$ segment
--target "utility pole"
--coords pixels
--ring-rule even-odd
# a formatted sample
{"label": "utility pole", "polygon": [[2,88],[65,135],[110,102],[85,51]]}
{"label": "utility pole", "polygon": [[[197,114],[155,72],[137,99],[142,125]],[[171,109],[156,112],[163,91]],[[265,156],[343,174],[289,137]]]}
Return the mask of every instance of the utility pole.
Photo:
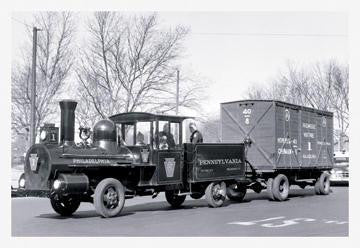
{"label": "utility pole", "polygon": [[[176,70],[177,74],[176,89],[176,115],[178,115],[179,109],[179,69]],[[176,126],[175,133],[176,140],[177,139],[179,139],[179,126]]]}
{"label": "utility pole", "polygon": [[36,94],[36,63],[37,43],[37,32],[39,29],[35,27],[33,27],[33,42],[32,61],[32,75],[31,94],[31,110],[30,129],[30,146],[31,146],[36,143],[35,142],[36,135],[35,134],[36,112],[35,108]]}
{"label": "utility pole", "polygon": [[179,107],[179,72],[180,74],[179,69],[177,69],[177,77],[176,92],[176,115],[178,115]]}

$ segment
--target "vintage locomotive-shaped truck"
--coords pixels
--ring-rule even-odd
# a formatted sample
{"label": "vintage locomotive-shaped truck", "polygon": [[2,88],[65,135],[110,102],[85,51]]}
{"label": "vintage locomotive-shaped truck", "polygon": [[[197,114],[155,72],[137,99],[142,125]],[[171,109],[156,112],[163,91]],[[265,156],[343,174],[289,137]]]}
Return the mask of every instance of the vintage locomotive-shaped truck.
{"label": "vintage locomotive-shaped truck", "polygon": [[[240,143],[226,144],[182,144],[182,123],[185,117],[134,112],[115,115],[96,123],[92,131],[92,143],[86,141],[89,129],[82,129],[80,133],[84,141],[79,144],[74,144],[75,115],[76,101],[65,100],[60,102],[61,114],[60,141],[57,140],[56,131],[52,126],[47,131],[45,127],[40,135],[43,142],[34,145],[27,151],[24,168],[25,172],[22,183],[27,195],[44,195],[49,197],[53,210],[62,215],[70,215],[77,210],[81,202],[93,202],[98,213],[105,217],[111,217],[117,215],[123,208],[125,199],[136,196],[151,195],[155,196],[160,192],[165,192],[166,200],[173,206],[178,208],[184,201],[187,194],[196,199],[205,195],[210,206],[217,207],[222,205],[226,196],[226,187],[233,185],[236,189],[236,183],[246,181],[245,172],[244,144]],[[168,130],[159,131],[163,122]],[[137,130],[142,127],[142,133]]]}
{"label": "vintage locomotive-shaped truck", "polygon": [[[267,189],[270,198],[281,201],[287,199],[290,183],[304,187],[309,184],[315,186],[315,191],[319,194],[329,194],[328,171],[333,163],[327,163],[321,149],[317,151],[322,160],[321,167],[314,164],[295,164],[293,156],[297,157],[299,147],[294,147],[293,133],[284,131],[283,143],[280,147],[273,134],[267,131],[254,136],[253,130],[269,111],[264,114],[256,115],[257,103],[244,103],[247,113],[243,112],[241,105],[222,104],[222,143],[204,143],[200,144],[182,143],[182,123],[188,117],[164,115],[136,112],[118,114],[97,122],[91,131],[92,142],[89,142],[90,132],[89,128],[80,128],[81,143],[75,144],[74,139],[76,102],[69,100],[60,101],[61,115],[60,136],[57,128],[52,125],[48,125],[42,128],[40,136],[41,142],[30,147],[25,157],[24,173],[19,182],[20,187],[27,195],[46,196],[50,198],[51,205],[56,212],[67,217],[77,210],[81,202],[92,202],[97,212],[104,217],[112,217],[118,215],[123,208],[125,199],[137,196],[151,195],[155,198],[159,192],[165,192],[166,199],[171,206],[178,207],[184,202],[187,195],[197,200],[204,195],[210,207],[221,207],[227,197],[232,200],[242,201],[249,187],[256,192]],[[276,144],[273,148],[281,150],[280,155],[268,154],[271,150],[261,147],[261,136],[272,138]],[[293,107],[285,106],[283,110],[285,114],[284,126],[289,119],[293,123]],[[263,156],[266,160],[258,163],[258,156]],[[309,120],[308,124],[317,126],[318,124]],[[276,102],[271,102],[269,106],[276,106]],[[296,125],[302,126],[299,118]],[[287,153],[281,149],[290,149]],[[276,119],[269,118],[270,122]],[[328,118],[332,117],[329,113]]]}

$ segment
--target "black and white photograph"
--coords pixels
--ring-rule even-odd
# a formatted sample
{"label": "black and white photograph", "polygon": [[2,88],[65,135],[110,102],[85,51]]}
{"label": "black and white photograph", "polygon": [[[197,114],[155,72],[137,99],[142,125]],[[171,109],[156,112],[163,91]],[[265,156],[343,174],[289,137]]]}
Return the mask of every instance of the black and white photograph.
{"label": "black and white photograph", "polygon": [[[357,111],[350,101],[349,82],[353,101],[357,94],[353,84],[350,40],[351,14],[341,9],[243,9],[237,5],[216,9],[203,7],[193,9],[179,8],[144,7],[124,8],[119,0],[114,7],[79,9],[68,7],[10,8],[7,16],[10,46],[5,48],[9,54],[8,77],[4,83],[8,88],[8,160],[2,166],[10,171],[5,192],[9,196],[8,227],[9,237],[16,241],[22,238],[107,237],[136,237],[155,238],[192,238],[201,238],[195,245],[200,247],[203,240],[211,245],[211,238],[275,238],[286,245],[292,244],[284,237],[292,237],[311,244],[309,238],[321,238],[330,243],[327,237],[346,238],[349,245],[350,229],[354,219],[349,217],[350,202],[357,199],[353,181],[357,181],[353,158],[356,154],[356,135],[350,135],[350,130],[357,129],[351,118]],[[350,136],[352,156],[350,168]]]}

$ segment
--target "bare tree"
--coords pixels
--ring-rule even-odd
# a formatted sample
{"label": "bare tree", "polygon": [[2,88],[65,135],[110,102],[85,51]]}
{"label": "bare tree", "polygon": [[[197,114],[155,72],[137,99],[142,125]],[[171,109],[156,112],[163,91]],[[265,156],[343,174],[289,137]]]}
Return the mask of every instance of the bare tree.
{"label": "bare tree", "polygon": [[[44,121],[50,120],[57,109],[54,105],[57,96],[62,92],[66,80],[69,76],[73,61],[73,57],[71,47],[71,43],[73,39],[74,31],[73,19],[72,14],[65,12],[44,12],[34,16],[34,21],[33,25],[41,29],[38,33],[37,58],[37,69],[36,102],[35,111],[36,109],[36,122],[35,126],[37,130]],[[30,123],[30,96],[31,74],[31,42],[27,42],[22,59],[14,62],[12,69],[12,130],[15,135],[24,135],[28,138]],[[32,41],[32,33],[28,29],[28,35],[29,41]]]}
{"label": "bare tree", "polygon": [[216,115],[218,116],[215,116],[208,118],[202,123],[200,128],[204,138],[204,142],[209,143],[216,143],[221,142],[220,127],[220,116]]}
{"label": "bare tree", "polygon": [[[298,67],[292,63],[288,63],[286,72],[280,74],[276,79],[271,82],[268,87],[253,86],[249,88],[246,94],[245,98],[266,99],[271,99],[284,101],[310,107],[334,112],[334,116],[336,121],[337,127],[335,134],[335,139],[348,139],[347,135],[349,124],[349,82],[348,65],[341,65],[333,59],[325,63],[318,63],[310,65],[307,67]],[[343,142],[341,140],[340,148]]]}
{"label": "bare tree", "polygon": [[[87,105],[78,109],[79,122],[84,123],[93,122],[95,115],[99,118],[105,118],[110,115],[121,112],[143,111],[158,112],[169,112],[175,109],[175,91],[177,61],[182,52],[182,44],[189,30],[181,26],[172,29],[164,30],[160,29],[156,15],[142,16],[125,16],[115,12],[96,12],[88,24],[88,28],[90,36],[81,57],[81,61],[76,71],[79,84],[79,93],[78,98]],[[182,76],[180,92],[180,105],[187,108],[193,108],[198,102],[199,97],[197,93],[201,86]]]}

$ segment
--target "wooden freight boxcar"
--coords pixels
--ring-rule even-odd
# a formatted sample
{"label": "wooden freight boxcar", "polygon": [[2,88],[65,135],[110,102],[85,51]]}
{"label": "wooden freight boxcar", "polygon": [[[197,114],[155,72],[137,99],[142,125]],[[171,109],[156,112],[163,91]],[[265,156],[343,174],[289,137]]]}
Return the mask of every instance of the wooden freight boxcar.
{"label": "wooden freight boxcar", "polygon": [[258,179],[258,184],[265,184],[270,197],[277,200],[283,200],[287,198],[290,184],[298,185],[303,188],[307,185],[314,185],[316,194],[328,194],[330,190],[329,173],[333,166],[333,113],[277,101],[265,100],[246,100],[242,101],[221,103],[221,136],[222,142],[243,142],[247,144],[246,155],[247,159]]}

